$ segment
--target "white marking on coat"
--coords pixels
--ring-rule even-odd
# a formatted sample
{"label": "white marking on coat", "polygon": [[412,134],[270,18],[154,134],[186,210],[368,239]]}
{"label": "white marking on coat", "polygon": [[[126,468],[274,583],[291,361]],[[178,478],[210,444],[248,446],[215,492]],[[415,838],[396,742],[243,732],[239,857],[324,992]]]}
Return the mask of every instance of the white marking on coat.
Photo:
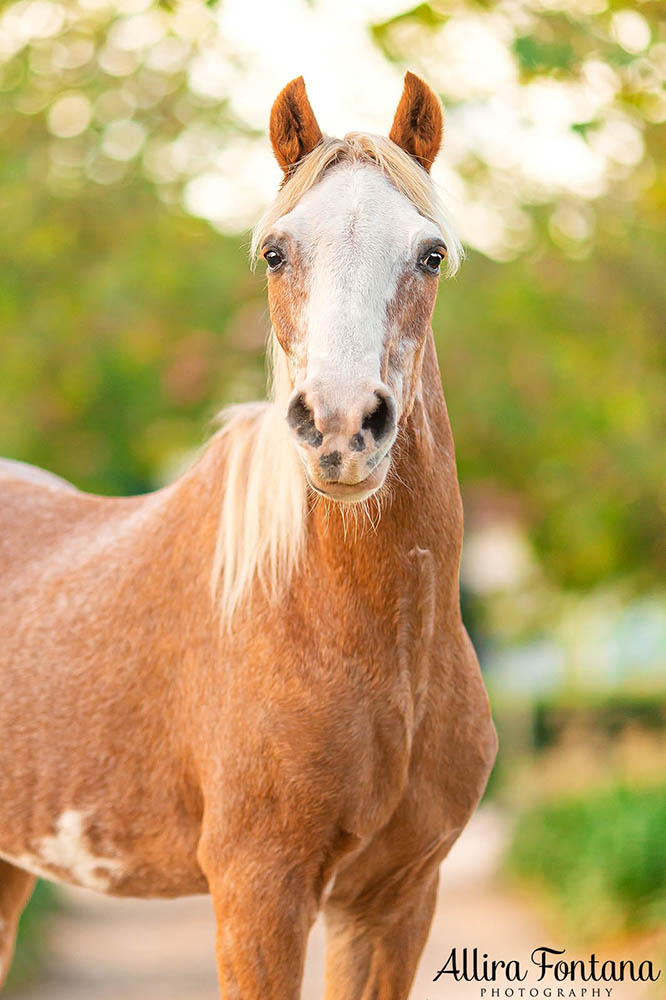
{"label": "white marking on coat", "polygon": [[52,881],[71,881],[81,886],[103,892],[111,886],[113,879],[124,872],[122,864],[118,859],[92,854],[85,830],[86,813],[71,809],[63,812],[57,820],[55,834],[40,838],[29,852],[11,861],[19,867]]}

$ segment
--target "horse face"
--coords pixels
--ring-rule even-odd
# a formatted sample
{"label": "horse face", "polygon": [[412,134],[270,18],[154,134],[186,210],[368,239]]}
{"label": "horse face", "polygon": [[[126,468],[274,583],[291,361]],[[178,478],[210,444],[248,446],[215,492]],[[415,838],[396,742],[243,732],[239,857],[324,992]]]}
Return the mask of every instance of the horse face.
{"label": "horse face", "polygon": [[[361,501],[383,486],[391,461],[391,449],[414,400],[423,347],[434,303],[440,263],[447,253],[439,226],[424,217],[375,162],[334,163],[265,236],[260,249],[268,264],[269,300],[275,335],[286,355],[291,389],[286,416],[312,487],[333,500]],[[429,171],[442,141],[442,112],[438,98],[420,78],[408,72],[389,138],[420,165],[411,169]],[[289,83],[277,97],[271,113],[270,132],[273,149],[288,182],[294,169],[325,139],[316,120],[301,77]]]}
{"label": "horse face", "polygon": [[361,501],[384,484],[399,426],[412,407],[420,369],[421,355],[435,300],[440,264],[447,252],[438,226],[421,216],[376,165],[345,162],[330,169],[316,186],[306,193],[293,210],[279,219],[260,249],[267,262],[269,298],[274,331],[286,355],[292,391],[285,414],[306,469],[308,479],[315,490],[335,500]]}

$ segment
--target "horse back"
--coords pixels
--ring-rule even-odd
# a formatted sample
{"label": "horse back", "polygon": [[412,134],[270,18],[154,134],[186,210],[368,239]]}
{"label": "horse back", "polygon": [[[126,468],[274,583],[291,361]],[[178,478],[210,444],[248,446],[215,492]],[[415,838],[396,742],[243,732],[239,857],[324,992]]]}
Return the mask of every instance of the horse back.
{"label": "horse back", "polygon": [[54,489],[63,489],[75,491],[75,487],[65,479],[51,472],[18,460],[0,458],[0,484],[7,480],[15,480],[24,481]]}

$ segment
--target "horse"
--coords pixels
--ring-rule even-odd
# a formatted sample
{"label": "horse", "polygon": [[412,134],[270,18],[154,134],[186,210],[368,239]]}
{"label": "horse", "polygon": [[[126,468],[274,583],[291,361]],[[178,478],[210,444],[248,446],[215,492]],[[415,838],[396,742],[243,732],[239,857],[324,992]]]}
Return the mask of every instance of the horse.
{"label": "horse", "polygon": [[476,656],[461,619],[458,580],[463,524],[454,453],[431,325],[440,272],[456,270],[462,252],[429,173],[442,139],[442,104],[425,82],[408,72],[389,137],[357,132],[338,140],[321,133],[301,76],[284,87],[271,109],[270,140],[284,175],[280,191],[254,231],[253,254],[265,258],[271,322],[272,385],[267,401],[231,407],[193,464],[167,487],[134,498],[89,495],[50,473],[18,462],[2,462],[0,498],[0,732],[0,939],[3,976],[11,962],[18,919],[38,876],[117,896],[166,897],[210,892],[216,917],[216,956],[221,996],[227,1000],[294,1000],[299,996],[309,929],[322,909],[327,925],[326,996],[329,1000],[403,1000],[407,997],[434,910],[440,864],[478,805],[496,755],[496,734]]}

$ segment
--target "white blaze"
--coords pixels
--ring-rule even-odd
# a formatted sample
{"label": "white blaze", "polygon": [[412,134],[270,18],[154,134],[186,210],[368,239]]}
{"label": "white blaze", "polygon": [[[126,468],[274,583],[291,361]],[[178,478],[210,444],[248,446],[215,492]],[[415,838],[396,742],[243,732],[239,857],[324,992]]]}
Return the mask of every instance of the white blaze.
{"label": "white blaze", "polygon": [[400,277],[408,266],[417,266],[418,247],[426,240],[443,240],[439,228],[419,214],[413,204],[399,192],[383,172],[372,165],[355,163],[332,168],[322,181],[304,196],[296,207],[276,224],[276,232],[285,231],[297,245],[309,270],[308,299],[303,318],[306,327],[302,332],[307,338],[307,370],[302,376],[331,391],[339,408],[352,405],[359,381],[375,385],[381,380],[381,363],[387,334],[387,307],[395,295]]}

